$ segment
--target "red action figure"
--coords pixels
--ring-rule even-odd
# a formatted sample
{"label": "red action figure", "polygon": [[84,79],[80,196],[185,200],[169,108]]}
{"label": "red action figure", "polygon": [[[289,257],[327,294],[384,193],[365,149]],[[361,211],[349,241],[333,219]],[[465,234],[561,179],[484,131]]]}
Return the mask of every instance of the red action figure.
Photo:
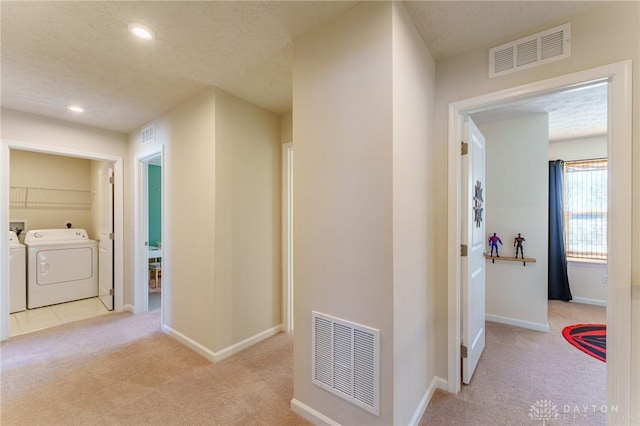
{"label": "red action figure", "polygon": [[495,247],[496,255],[498,257],[499,257],[498,248],[498,242],[499,242],[501,246],[503,244],[501,240],[496,234],[497,233],[493,233],[493,236],[492,236],[488,239],[491,250],[491,255],[493,258],[493,252]]}

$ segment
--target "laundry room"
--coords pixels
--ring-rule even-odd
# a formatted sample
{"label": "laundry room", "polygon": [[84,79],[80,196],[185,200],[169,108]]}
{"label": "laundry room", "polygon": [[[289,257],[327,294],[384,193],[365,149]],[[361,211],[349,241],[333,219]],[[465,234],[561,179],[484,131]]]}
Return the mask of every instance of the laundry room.
{"label": "laundry room", "polygon": [[[98,243],[105,218],[111,208],[105,209],[104,197],[100,196],[100,178],[112,164],[102,161],[15,149],[10,149],[9,197],[9,217],[10,239],[14,238],[15,248],[24,243],[24,261],[18,260],[22,255],[14,257],[12,250],[10,293],[10,314],[22,313],[11,320],[11,335],[43,328],[76,319],[78,315],[89,316],[98,312],[108,312],[99,299],[99,258],[102,250]],[[33,309],[58,305],[51,312],[34,315]],[[65,306],[67,302],[73,302],[77,305]],[[105,221],[113,222],[111,216]]]}
{"label": "laundry room", "polygon": [[18,150],[10,150],[10,214],[11,230],[16,232],[22,243],[27,231],[33,229],[46,229],[63,228],[70,224],[73,228],[86,229],[90,237],[94,237],[92,214],[94,197],[92,193],[92,160]]}

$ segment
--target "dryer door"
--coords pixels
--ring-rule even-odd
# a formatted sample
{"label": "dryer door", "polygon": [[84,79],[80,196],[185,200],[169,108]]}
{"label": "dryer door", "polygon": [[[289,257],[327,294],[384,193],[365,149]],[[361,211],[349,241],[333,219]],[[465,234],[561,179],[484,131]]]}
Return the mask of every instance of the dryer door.
{"label": "dryer door", "polygon": [[52,249],[39,250],[37,254],[36,275],[37,273],[36,285],[51,285],[66,282],[88,279],[92,277],[94,273],[93,268],[93,250],[89,247],[78,247],[80,248]]}

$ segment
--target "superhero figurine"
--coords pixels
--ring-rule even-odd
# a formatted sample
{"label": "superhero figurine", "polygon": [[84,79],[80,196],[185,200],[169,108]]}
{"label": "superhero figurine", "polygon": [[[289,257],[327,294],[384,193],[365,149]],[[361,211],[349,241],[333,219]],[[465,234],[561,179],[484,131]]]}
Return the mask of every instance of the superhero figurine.
{"label": "superhero figurine", "polygon": [[503,244],[501,240],[496,234],[497,233],[493,233],[493,236],[490,237],[488,241],[489,241],[489,245],[491,250],[491,255],[493,258],[493,252],[495,248],[496,256],[499,257],[498,248],[498,243],[500,243],[500,245],[504,245]]}
{"label": "superhero figurine", "polygon": [[523,260],[524,258],[523,252],[523,248],[522,244],[525,240],[521,235],[519,232],[518,235],[514,240],[514,247],[516,247],[516,253],[515,257],[516,259],[518,255],[518,251],[520,251],[521,257]]}

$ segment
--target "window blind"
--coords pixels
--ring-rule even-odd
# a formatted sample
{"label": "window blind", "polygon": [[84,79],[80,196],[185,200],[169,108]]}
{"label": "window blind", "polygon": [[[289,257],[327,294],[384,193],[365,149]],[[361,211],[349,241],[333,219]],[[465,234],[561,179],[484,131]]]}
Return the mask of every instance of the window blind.
{"label": "window blind", "polygon": [[607,159],[597,159],[595,160],[573,161],[565,162],[564,172],[565,192],[565,210],[564,208],[567,257],[606,260],[607,256]]}

